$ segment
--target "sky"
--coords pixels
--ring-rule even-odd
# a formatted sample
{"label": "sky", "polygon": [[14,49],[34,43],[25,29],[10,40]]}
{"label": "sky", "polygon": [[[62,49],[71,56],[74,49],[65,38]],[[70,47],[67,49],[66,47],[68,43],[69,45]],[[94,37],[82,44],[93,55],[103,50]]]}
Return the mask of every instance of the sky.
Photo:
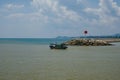
{"label": "sky", "polygon": [[60,36],[81,36],[85,35],[83,33],[86,29],[88,32],[88,34],[86,34],[90,36],[103,35],[109,35],[113,34],[120,33],[120,0],[0,0],[0,38],[48,38]]}

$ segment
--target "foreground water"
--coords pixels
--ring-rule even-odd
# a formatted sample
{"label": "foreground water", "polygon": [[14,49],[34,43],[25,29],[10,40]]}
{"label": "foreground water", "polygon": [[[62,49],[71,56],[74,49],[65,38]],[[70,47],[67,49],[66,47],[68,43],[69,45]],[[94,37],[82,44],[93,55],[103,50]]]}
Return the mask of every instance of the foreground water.
{"label": "foreground water", "polygon": [[115,43],[115,46],[98,46],[94,47],[78,46],[69,46],[67,50],[50,50],[47,43],[46,45],[40,44],[31,44],[11,43],[0,43],[0,80],[120,80],[120,43]]}

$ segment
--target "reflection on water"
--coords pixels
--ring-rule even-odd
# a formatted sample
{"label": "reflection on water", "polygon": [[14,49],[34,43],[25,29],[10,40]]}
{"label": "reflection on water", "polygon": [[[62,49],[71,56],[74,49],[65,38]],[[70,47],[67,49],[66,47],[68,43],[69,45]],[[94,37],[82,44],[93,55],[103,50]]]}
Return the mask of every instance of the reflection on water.
{"label": "reflection on water", "polygon": [[50,50],[48,46],[49,45],[41,45],[29,44],[31,45],[25,44],[0,44],[0,80],[119,80],[120,78],[120,46],[116,46],[90,47],[77,47],[73,46],[70,47],[66,50]]}

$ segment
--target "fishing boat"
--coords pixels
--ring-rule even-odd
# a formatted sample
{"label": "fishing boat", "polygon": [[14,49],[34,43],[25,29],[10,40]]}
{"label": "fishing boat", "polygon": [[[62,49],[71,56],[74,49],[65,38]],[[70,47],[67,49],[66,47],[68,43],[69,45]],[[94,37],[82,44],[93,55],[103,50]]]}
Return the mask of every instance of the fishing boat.
{"label": "fishing boat", "polygon": [[51,44],[49,45],[50,49],[67,49],[68,48],[65,44],[61,43],[63,44]]}

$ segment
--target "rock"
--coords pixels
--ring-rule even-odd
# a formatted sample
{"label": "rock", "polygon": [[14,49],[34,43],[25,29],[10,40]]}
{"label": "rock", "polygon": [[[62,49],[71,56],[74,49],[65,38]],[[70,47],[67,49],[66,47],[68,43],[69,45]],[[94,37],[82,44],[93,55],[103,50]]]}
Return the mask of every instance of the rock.
{"label": "rock", "polygon": [[106,46],[111,45],[111,44],[103,40],[99,40],[89,39],[75,39],[68,41],[63,44],[69,45],[73,45],[86,46]]}

